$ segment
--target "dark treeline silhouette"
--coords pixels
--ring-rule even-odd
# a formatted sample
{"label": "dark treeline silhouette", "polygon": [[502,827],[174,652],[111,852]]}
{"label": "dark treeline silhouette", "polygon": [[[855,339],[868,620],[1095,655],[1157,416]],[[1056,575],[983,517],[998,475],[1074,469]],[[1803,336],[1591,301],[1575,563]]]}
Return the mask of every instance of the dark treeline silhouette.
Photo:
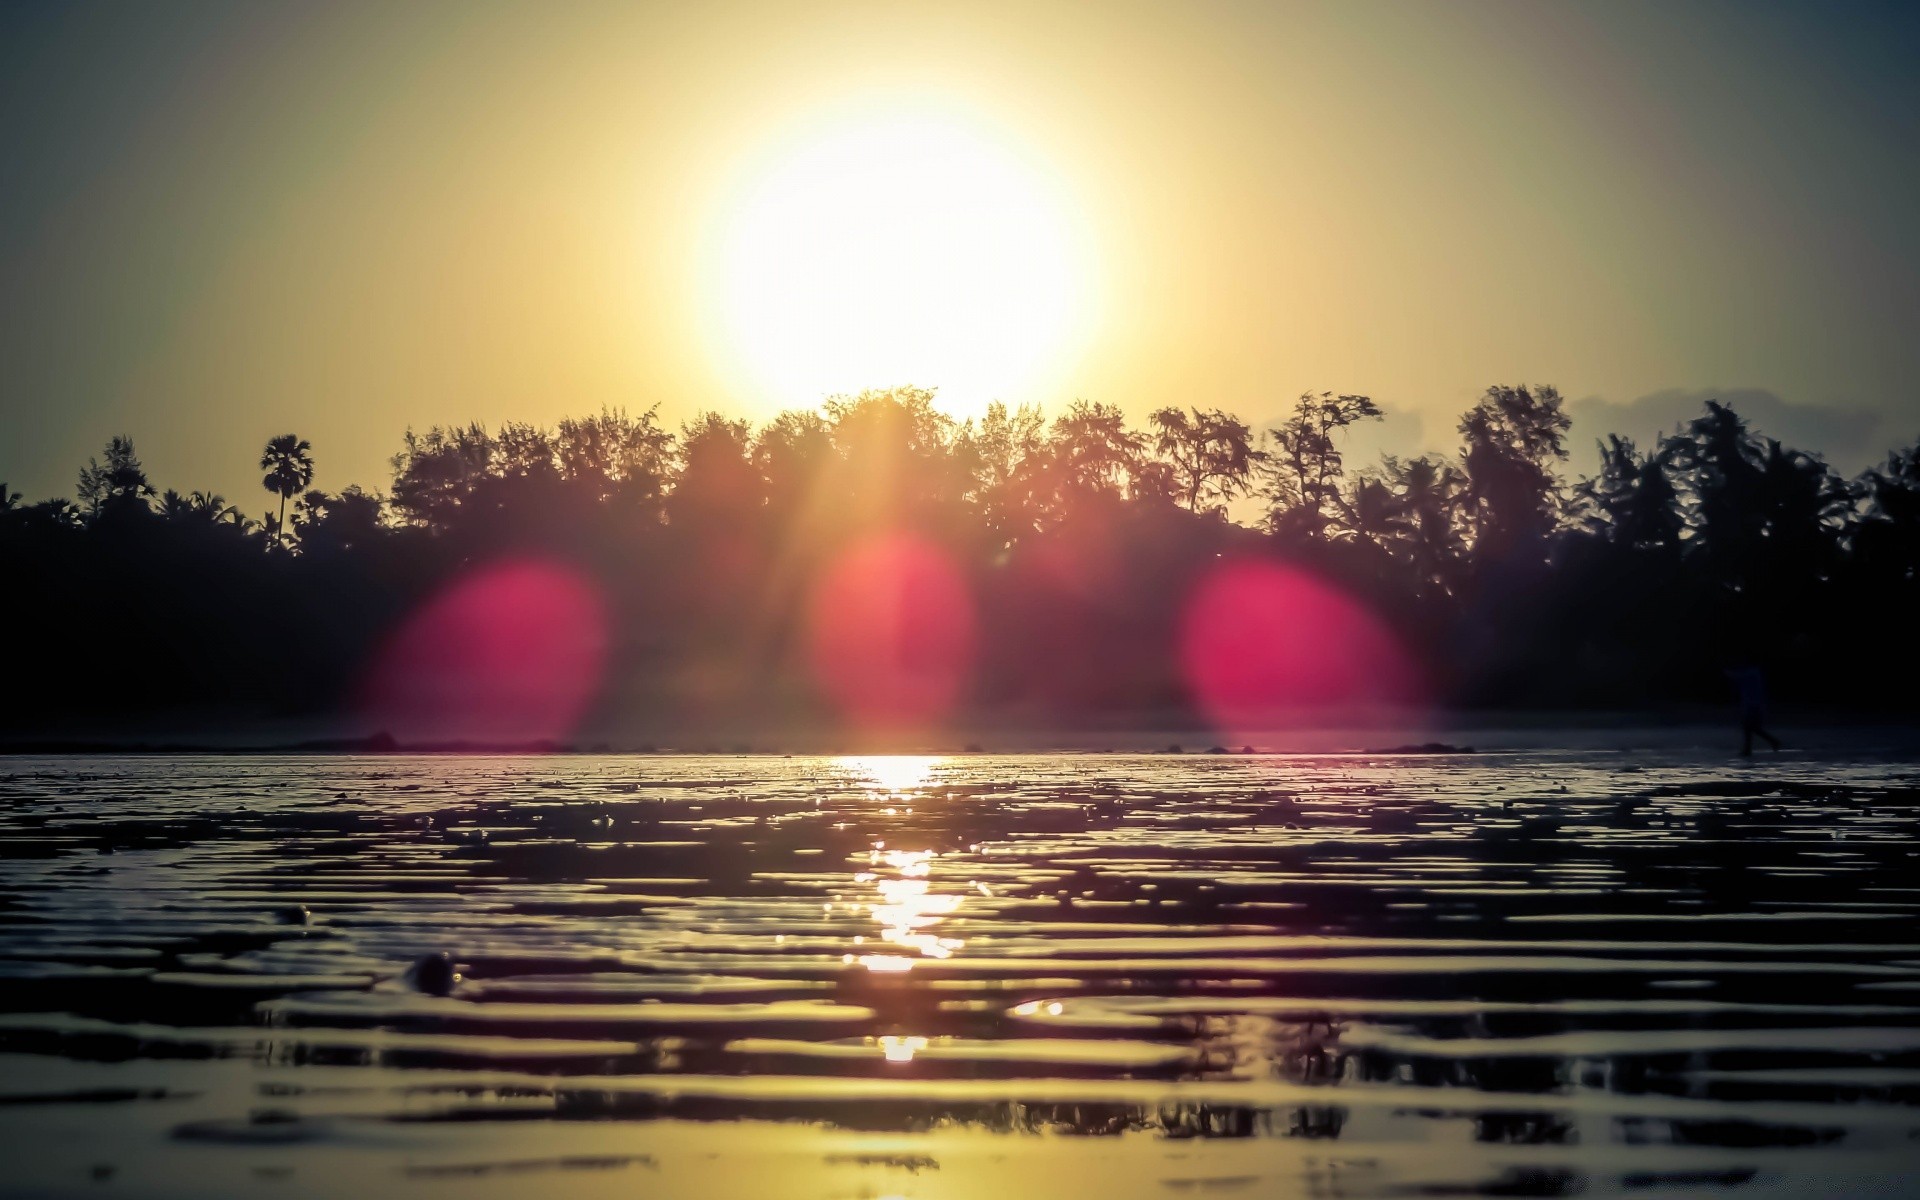
{"label": "dark treeline silhouette", "polygon": [[349,706],[360,671],[398,621],[476,565],[528,555],[566,562],[596,582],[612,616],[601,716],[744,720],[817,707],[800,642],[809,586],[835,554],[866,534],[905,529],[946,551],[971,586],[981,637],[967,707],[1037,721],[1120,720],[1189,712],[1173,645],[1180,611],[1197,581],[1224,559],[1269,557],[1313,573],[1363,602],[1413,649],[1440,702],[1458,706],[1634,706],[1727,701],[1729,664],[1761,663],[1784,703],[1856,709],[1908,706],[1919,652],[1909,616],[1920,609],[1920,443],[1853,480],[1757,432],[1720,403],[1650,448],[1608,436],[1593,478],[1565,479],[1568,420],[1552,387],[1492,387],[1459,421],[1459,453],[1353,464],[1341,454],[1344,432],[1381,414],[1367,396],[1313,394],[1264,434],[1225,412],[1165,408],[1135,429],[1111,406],[1078,401],[1051,419],[1027,406],[956,423],[917,388],[865,393],[754,425],[709,412],[670,432],[649,412],[608,411],[545,428],[519,423],[406,432],[388,493],[314,491],[311,447],[293,435],[273,438],[259,463],[275,510],[257,524],[218,494],[156,492],[127,437],[81,470],[75,499],[26,504],[0,484],[0,621],[11,647],[0,710],[12,730],[167,711],[323,716]]}

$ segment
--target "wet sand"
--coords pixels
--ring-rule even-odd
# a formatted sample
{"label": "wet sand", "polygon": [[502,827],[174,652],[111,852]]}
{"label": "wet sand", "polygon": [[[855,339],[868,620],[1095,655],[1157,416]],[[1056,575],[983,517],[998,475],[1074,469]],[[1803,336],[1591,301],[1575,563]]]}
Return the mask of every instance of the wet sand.
{"label": "wet sand", "polygon": [[1537,751],[1453,756],[794,758],[169,757],[0,759],[0,1193],[8,1196],[451,1195],[869,1196],[1920,1195],[1920,770],[1911,759]]}

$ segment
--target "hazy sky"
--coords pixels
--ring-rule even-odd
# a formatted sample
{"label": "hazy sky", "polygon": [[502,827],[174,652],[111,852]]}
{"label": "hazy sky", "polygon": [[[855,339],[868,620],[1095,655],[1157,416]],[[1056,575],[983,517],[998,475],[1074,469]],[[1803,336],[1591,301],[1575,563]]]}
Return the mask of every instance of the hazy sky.
{"label": "hazy sky", "polygon": [[[779,236],[790,169],[815,144],[882,147],[864,170],[906,211],[942,210],[913,176],[891,187],[888,114],[937,112],[966,129],[960,172],[988,180],[962,207],[986,252],[1009,204],[1021,238],[1064,244],[1037,310],[1015,239],[966,283],[879,306],[917,321],[1005,285],[984,323],[952,322],[961,345],[1043,330],[1020,371],[968,382],[1012,400],[1106,399],[1139,414],[1165,403],[1221,405],[1265,421],[1305,389],[1368,392],[1395,413],[1376,444],[1452,447],[1454,415],[1490,382],[1554,382],[1573,400],[1585,432],[1668,426],[1710,395],[1738,393],[1763,427],[1830,452],[1849,469],[1920,433],[1920,6],[1831,4],[1103,3],[435,4],[9,4],[0,9],[0,474],[30,499],[71,491],[74,471],[113,432],[131,433],[159,486],[216,488],[252,508],[268,505],[252,465],[266,437],[293,429],[314,442],[321,486],[382,485],[403,428],[659,405],[671,423],[707,406],[762,417],[785,399],[740,361],[739,341],[780,321],[790,289],[741,298],[720,258]],[[835,316],[801,297],[794,330]],[[775,215],[735,236],[753,203]],[[764,323],[715,331],[743,311]],[[948,394],[959,412],[986,397]]]}

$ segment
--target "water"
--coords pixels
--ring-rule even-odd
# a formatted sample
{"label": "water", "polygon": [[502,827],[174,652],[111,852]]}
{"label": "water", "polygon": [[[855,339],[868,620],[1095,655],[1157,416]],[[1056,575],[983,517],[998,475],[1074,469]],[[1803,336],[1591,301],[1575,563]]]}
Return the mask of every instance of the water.
{"label": "water", "polygon": [[[1714,761],[1585,752],[1461,757],[465,758],[0,759],[0,1193],[8,1195],[599,1195],[868,1197],[1282,1195],[1920,1195],[1920,843],[1913,818],[1920,773],[1911,762]],[[443,952],[459,978],[413,966]]]}

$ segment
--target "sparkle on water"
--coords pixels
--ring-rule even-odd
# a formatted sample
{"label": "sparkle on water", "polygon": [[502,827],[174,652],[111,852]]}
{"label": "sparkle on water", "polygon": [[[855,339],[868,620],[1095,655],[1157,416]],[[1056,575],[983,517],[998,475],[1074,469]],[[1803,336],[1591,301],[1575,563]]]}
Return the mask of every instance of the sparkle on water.
{"label": "sparkle on water", "polygon": [[1462,757],[286,758],[11,759],[0,765],[0,1140],[7,1188],[34,1195],[378,1195],[448,1180],[477,1195],[1167,1195],[1205,1186],[1265,1195],[1911,1194],[1920,1177],[1920,955],[1913,764],[1785,758],[1743,768],[1676,755],[1533,754]]}

